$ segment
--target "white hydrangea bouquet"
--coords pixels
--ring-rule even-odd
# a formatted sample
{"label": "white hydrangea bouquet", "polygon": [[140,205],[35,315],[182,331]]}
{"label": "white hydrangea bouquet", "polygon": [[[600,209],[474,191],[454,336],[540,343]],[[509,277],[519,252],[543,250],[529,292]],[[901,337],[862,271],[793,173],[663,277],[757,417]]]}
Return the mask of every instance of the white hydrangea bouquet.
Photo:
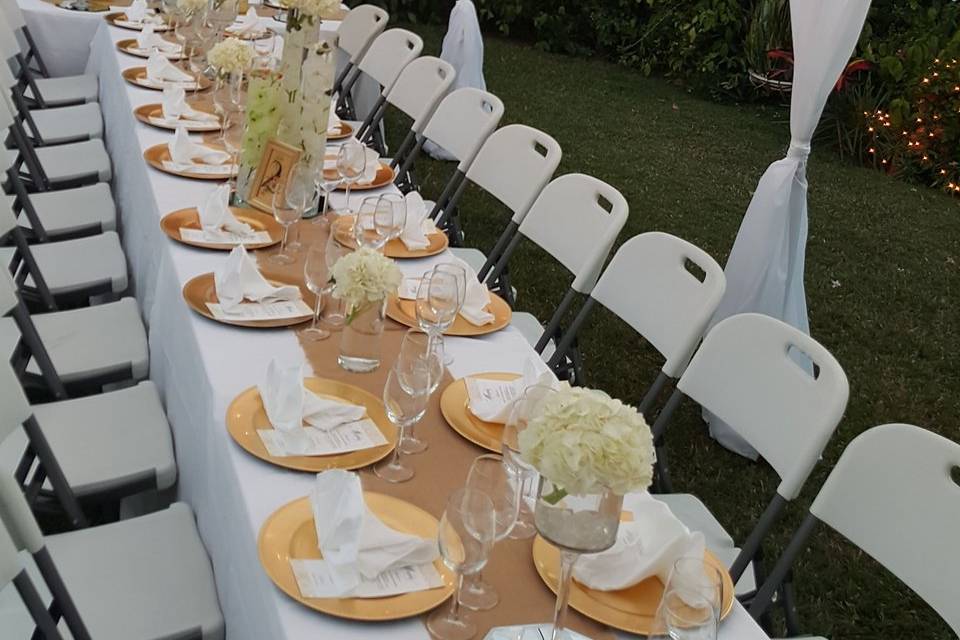
{"label": "white hydrangea bouquet", "polygon": [[211,47],[207,54],[207,61],[220,77],[224,77],[234,73],[240,73],[250,68],[253,61],[253,51],[250,45],[235,37],[229,37]]}
{"label": "white hydrangea bouquet", "polygon": [[340,6],[340,0],[281,0],[281,4],[287,11],[287,31],[300,30],[304,24],[311,26],[319,24],[324,15],[331,16]]}
{"label": "white hydrangea bouquet", "polygon": [[332,295],[344,301],[349,309],[345,323],[349,324],[353,318],[371,305],[382,304],[389,295],[396,293],[402,281],[402,274],[395,262],[370,247],[362,247],[356,251],[343,256],[333,265],[332,274],[335,284]]}
{"label": "white hydrangea bouquet", "polygon": [[647,489],[652,481],[655,452],[651,430],[640,413],[634,408],[598,390],[569,386],[564,383],[558,390],[546,396],[518,438],[522,458],[555,487],[554,493],[543,498],[555,503],[567,495],[597,494],[607,489],[618,495]]}

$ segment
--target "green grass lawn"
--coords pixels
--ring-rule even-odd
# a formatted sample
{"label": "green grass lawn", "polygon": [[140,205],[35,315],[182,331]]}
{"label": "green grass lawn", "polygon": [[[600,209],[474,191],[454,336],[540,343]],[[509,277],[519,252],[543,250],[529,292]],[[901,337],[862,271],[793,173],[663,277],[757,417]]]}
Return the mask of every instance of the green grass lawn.
{"label": "green grass lawn", "polygon": [[[912,422],[960,442],[960,375],[956,301],[960,292],[960,208],[957,201],[936,191],[889,179],[881,174],[841,163],[829,149],[816,149],[808,166],[810,227],[806,281],[812,334],[838,358],[849,378],[851,393],[847,413],[802,496],[768,544],[767,555],[777,554],[845,445],[863,430],[888,422]],[[768,164],[784,155],[789,139],[786,111],[761,107],[720,105],[695,98],[663,79],[649,78],[606,62],[548,54],[521,43],[488,36],[485,68],[488,87],[507,105],[503,124],[521,122],[555,136],[565,152],[559,173],[583,172],[607,181],[622,192],[630,204],[630,218],[618,241],[652,229],[672,233],[702,247],[723,266],[757,181]],[[799,604],[805,631],[837,639],[954,637],[935,613],[870,558],[824,528],[796,566]],[[743,539],[778,484],[776,476],[761,464],[753,464],[723,450],[708,438],[695,406],[686,403],[667,435],[676,489],[698,494],[734,536]],[[588,383],[633,404],[655,375],[660,362],[626,325],[601,309],[581,333]],[[527,243],[510,262],[513,282],[520,292],[518,307],[547,320],[569,281],[565,271]],[[465,195],[461,209],[468,244],[488,251],[509,217],[503,207],[474,188]],[[425,193],[436,197],[452,165],[422,160],[418,166]],[[438,54],[443,29],[413,26],[427,41],[425,53]]]}

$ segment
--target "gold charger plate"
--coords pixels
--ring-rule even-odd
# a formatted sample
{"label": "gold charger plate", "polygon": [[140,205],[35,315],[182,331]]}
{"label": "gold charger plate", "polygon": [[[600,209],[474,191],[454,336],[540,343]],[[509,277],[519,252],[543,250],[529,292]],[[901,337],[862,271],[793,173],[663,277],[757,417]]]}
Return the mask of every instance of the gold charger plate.
{"label": "gold charger plate", "polygon": [[[163,122],[156,122],[151,120],[151,118],[162,118],[162,107],[160,103],[142,105],[134,109],[134,116],[141,122],[158,128],[175,131],[181,124],[186,127],[188,132],[215,132],[220,130],[222,126],[220,118],[215,122],[204,123],[199,125],[180,122],[176,124],[167,124]],[[195,106],[192,107],[197,110],[202,110]]]}
{"label": "gold charger plate", "polygon": [[[449,384],[441,394],[440,403],[441,414],[452,429],[469,441],[483,448],[496,453],[501,453],[502,432],[504,427],[503,423],[495,423],[483,421],[470,412],[468,405],[468,398],[465,378],[460,378]],[[493,380],[511,381],[519,378],[520,374],[501,372],[478,373],[469,377]]]}
{"label": "gold charger plate", "polygon": [[[158,91],[163,91],[163,86],[159,87],[146,83],[146,67],[144,66],[126,68],[122,73],[122,77],[129,83],[142,88]],[[211,86],[211,81],[202,74],[199,78],[199,90],[205,90]],[[193,90],[193,86],[183,84],[185,90]],[[197,81],[197,75],[193,77]]]}
{"label": "gold charger plate", "polygon": [[[123,24],[118,24],[117,21],[121,20],[125,21],[126,14],[121,12],[108,13],[104,18],[112,26],[120,28],[137,31],[142,31],[142,22],[140,27],[130,26]],[[170,30],[170,26],[166,23],[154,24],[154,32],[158,33],[168,31]]]}
{"label": "gold charger plate", "polygon": [[[253,328],[274,328],[291,326],[302,323],[312,318],[312,313],[308,313],[298,317],[281,319],[238,321],[217,319],[207,307],[207,303],[219,303],[216,294],[213,272],[209,272],[195,277],[188,281],[182,289],[182,296],[190,308],[199,314],[211,320],[225,324]],[[269,283],[275,286],[296,284],[268,279]],[[313,302],[303,299],[309,306]]]}
{"label": "gold charger plate", "polygon": [[[362,190],[369,190],[381,188],[392,183],[396,176],[394,169],[390,165],[380,161],[378,170],[373,180],[369,183],[364,184],[356,183],[351,186],[351,192]],[[346,190],[346,185],[342,183],[336,188],[339,190]],[[333,156],[327,156],[328,159],[333,159]]]}
{"label": "gold charger plate", "polygon": [[[430,243],[426,249],[420,250],[409,250],[399,238],[390,241],[383,247],[383,252],[386,257],[399,259],[427,257],[443,252],[447,247],[449,242],[446,234],[441,231],[437,231],[426,235]],[[341,245],[351,248],[356,248],[356,242],[353,236],[354,215],[343,215],[338,218],[334,224],[334,237]]]}
{"label": "gold charger plate", "polygon": [[[587,617],[617,629],[645,636],[664,632],[655,628],[655,615],[663,594],[663,586],[658,578],[653,577],[629,588],[616,591],[600,591],[588,588],[575,580],[571,580],[569,605]],[[538,535],[533,542],[533,560],[537,571],[544,583],[555,593],[558,587],[560,554],[558,549]],[[734,586],[726,567],[710,552],[706,550],[705,561],[721,570],[724,590],[722,620],[732,611],[734,596]]]}
{"label": "gold charger plate", "polygon": [[[491,292],[487,310],[495,315],[493,323],[481,326],[477,326],[470,323],[459,314],[451,326],[443,332],[443,335],[469,337],[489,334],[500,330],[509,325],[512,317],[512,311],[507,303],[497,295]],[[408,327],[419,328],[419,324],[416,319],[416,313],[415,300],[401,300],[396,296],[392,296],[388,299],[386,313],[388,317]]]}
{"label": "gold charger plate", "polygon": [[396,445],[398,436],[397,430],[388,420],[382,402],[371,394],[357,387],[339,381],[317,378],[304,378],[304,386],[316,394],[336,400],[342,400],[365,407],[369,418],[374,422],[387,441],[386,445],[342,454],[321,456],[294,456],[274,457],[269,454],[257,433],[257,429],[273,429],[266,415],[257,386],[249,388],[239,394],[228,407],[226,414],[226,423],[229,434],[242,448],[255,457],[278,466],[301,471],[316,472],[334,468],[343,469],[358,469],[377,462],[391,453]]}
{"label": "gold charger plate", "polygon": [[[140,49],[136,39],[131,38],[117,41],[116,46],[118,50],[129,55],[141,58],[150,58],[151,52]],[[169,60],[175,61],[183,59],[182,53],[169,53],[163,52],[163,55]]]}
{"label": "gold charger plate", "polygon": [[[301,595],[290,565],[290,559],[321,559],[309,497],[303,497],[285,505],[272,514],[261,527],[258,539],[258,550],[260,561],[266,573],[278,588],[294,600],[307,607],[337,617],[363,621],[385,621],[407,618],[435,609],[453,594],[453,577],[438,558],[434,563],[443,578],[444,586],[435,589],[379,598],[306,598]],[[431,538],[437,535],[438,521],[427,512],[405,501],[379,493],[364,492],[364,499],[368,508],[387,525],[401,532]]]}
{"label": "gold charger plate", "polygon": [[[216,250],[230,251],[237,245],[190,241],[182,238],[179,230],[184,227],[191,229],[201,230],[198,211],[195,207],[191,207],[174,211],[161,218],[160,226],[164,233],[177,242],[195,247]],[[248,224],[256,231],[265,231],[269,233],[271,238],[271,242],[253,243],[244,243],[245,248],[250,250],[268,247],[279,243],[282,237],[282,228],[273,216],[255,209],[235,207],[230,206],[230,210],[239,221]]]}
{"label": "gold charger plate", "polygon": [[[327,136],[327,140],[338,140],[345,139],[353,135],[354,131],[353,127],[348,123],[341,121],[338,126],[337,130],[335,131],[328,129]],[[334,108],[333,104],[330,108]]]}
{"label": "gold charger plate", "polygon": [[236,175],[236,171],[226,174],[210,174],[194,173],[166,168],[163,163],[171,160],[167,144],[159,144],[148,148],[144,151],[143,156],[146,162],[154,168],[165,173],[182,177],[203,180],[227,180]]}

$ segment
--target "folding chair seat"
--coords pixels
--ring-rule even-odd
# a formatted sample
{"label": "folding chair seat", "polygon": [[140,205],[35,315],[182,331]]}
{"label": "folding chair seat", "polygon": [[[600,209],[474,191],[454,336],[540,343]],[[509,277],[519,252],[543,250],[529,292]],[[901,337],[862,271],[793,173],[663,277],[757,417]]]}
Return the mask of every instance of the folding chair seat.
{"label": "folding chair seat", "polygon": [[381,94],[370,112],[376,112],[382,105],[388,92],[395,83],[400,73],[406,65],[419,56],[423,48],[423,40],[416,34],[402,28],[395,28],[384,31],[375,37],[350,74],[342,83],[337,113],[349,120],[365,120],[370,114],[357,114],[352,101],[351,91],[360,77],[365,75],[376,81],[381,88]]}
{"label": "folding chair seat", "polygon": [[[906,424],[888,424],[866,430],[849,443],[813,501],[804,520],[749,607],[750,614],[757,620],[766,613],[796,559],[820,524],[825,524],[882,565],[905,584],[938,613],[955,634],[960,634],[960,554],[956,554],[956,531],[960,530],[960,492],[951,472],[960,469],[960,444],[921,428]],[[795,612],[787,611],[788,630],[796,626]]]}
{"label": "folding chair seat", "polygon": [[[691,529],[703,532],[710,548],[728,563],[740,597],[749,597],[762,570],[756,563],[764,538],[780,517],[786,505],[797,497],[842,417],[849,394],[847,379],[841,366],[826,349],[804,333],[774,318],[758,314],[739,314],[723,320],[708,333],[681,376],[673,393],[654,423],[653,430],[658,459],[658,487],[665,492],[653,496],[676,508],[675,515]],[[670,493],[663,439],[666,428],[684,396],[689,396],[703,408],[724,420],[757,449],[777,474],[781,481],[765,511],[742,544],[734,544],[733,538],[703,503],[693,496]]]}
{"label": "folding chair seat", "polygon": [[[96,234],[117,230],[117,219],[116,208],[108,183],[101,183],[70,189],[32,193],[28,195],[25,187],[18,195],[18,202],[23,209],[17,219],[29,239],[50,240]],[[36,219],[36,224],[31,218],[31,206]],[[19,180],[19,176],[13,176],[11,180]]]}
{"label": "folding chair seat", "polygon": [[224,621],[219,606],[210,562],[196,528],[193,513],[185,503],[176,503],[166,509],[132,519],[50,536],[43,536],[16,481],[4,474],[0,479],[0,515],[17,546],[30,553],[53,597],[52,608],[75,639],[118,640],[140,639],[159,640],[195,638],[199,640],[221,640],[224,636]]}
{"label": "folding chair seat", "polygon": [[596,304],[602,305],[623,320],[666,359],[657,377],[642,397],[637,410],[648,416],[655,401],[669,382],[674,381],[682,374],[718,305],[725,289],[725,277],[722,269],[707,253],[680,238],[662,232],[649,232],[632,237],[620,247],[604,270],[580,311],[565,333],[554,355],[548,362],[556,370],[570,359],[577,335]]}

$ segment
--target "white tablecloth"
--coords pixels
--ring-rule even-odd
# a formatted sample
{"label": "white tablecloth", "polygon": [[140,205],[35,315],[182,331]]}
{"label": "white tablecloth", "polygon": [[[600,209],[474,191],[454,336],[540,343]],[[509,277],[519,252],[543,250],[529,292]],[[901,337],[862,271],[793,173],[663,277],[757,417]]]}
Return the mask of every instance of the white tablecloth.
{"label": "white tablecloth", "polygon": [[[181,298],[181,286],[194,275],[215,270],[227,254],[192,249],[169,240],[159,229],[159,218],[172,210],[195,205],[215,186],[163,174],[148,167],[140,155],[147,147],[170,140],[171,133],[136,122],[131,109],[159,99],[159,93],[128,85],[119,74],[125,68],[144,64],[142,60],[119,53],[113,43],[130,35],[101,21],[93,41],[88,71],[100,76],[100,98],[106,124],[106,142],[114,163],[115,195],[122,217],[122,238],[130,263],[131,279],[150,332],[151,377],[160,388],[174,434],[179,471],[179,498],[189,503],[197,514],[199,529],[212,560],[229,639],[263,640],[332,638],[347,640],[386,637],[398,640],[426,640],[428,636],[420,619],[373,625],[348,622],[318,614],[293,602],[274,587],[258,564],[256,535],[263,521],[280,506],[307,493],[313,476],[267,465],[246,454],[230,440],[223,423],[227,405],[241,390],[258,383],[271,357],[294,363],[305,359],[292,330],[253,331],[216,324],[191,313]],[[525,360],[536,355],[518,332],[511,328],[481,339],[450,338],[446,343],[455,360],[450,371],[456,377],[487,370],[521,371]],[[767,638],[738,604],[721,631],[721,640],[761,640]],[[443,257],[400,263],[406,273],[418,274]]]}

